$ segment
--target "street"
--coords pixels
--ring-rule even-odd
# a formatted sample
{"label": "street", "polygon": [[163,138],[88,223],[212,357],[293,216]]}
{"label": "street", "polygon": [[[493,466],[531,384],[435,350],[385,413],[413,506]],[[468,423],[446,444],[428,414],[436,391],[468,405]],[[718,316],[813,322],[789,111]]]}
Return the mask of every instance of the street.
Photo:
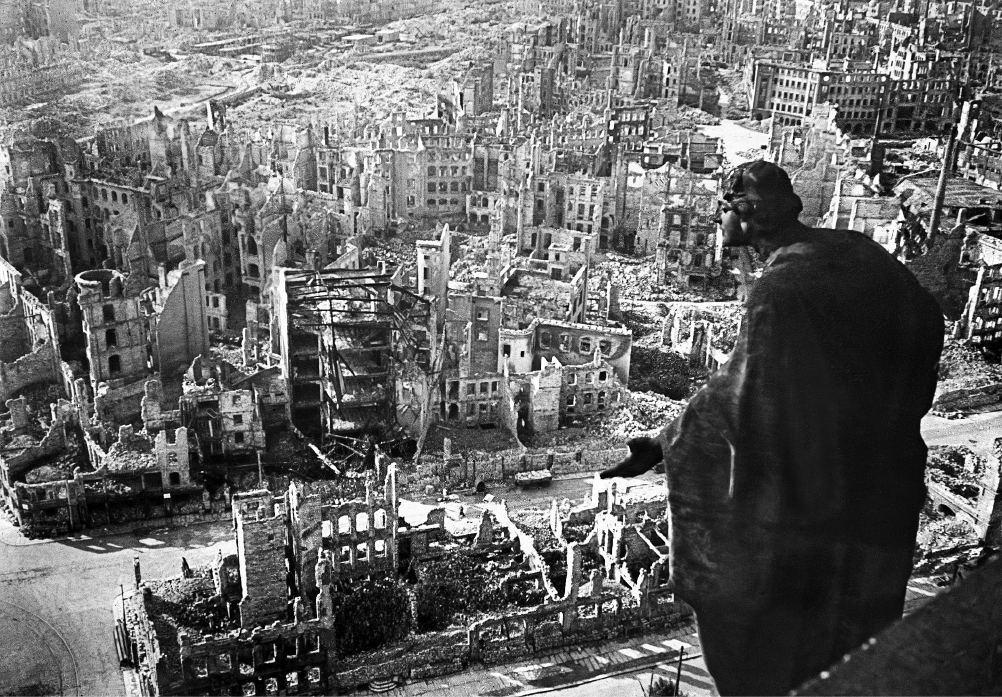
{"label": "street", "polygon": [[[659,663],[653,667],[613,677],[602,678],[597,680],[559,689],[561,697],[606,697],[612,693],[620,697],[646,697],[650,692],[652,686],[656,686],[660,680],[675,682],[678,671],[678,660],[672,660]],[[700,697],[717,695],[701,657],[691,660],[683,660],[681,671],[681,685],[680,694],[690,697]]]}
{"label": "street", "polygon": [[1002,411],[972,414],[960,419],[951,420],[935,416],[927,415],[922,422],[922,433],[927,445],[965,445],[982,456],[993,457],[994,440],[1002,437]]}
{"label": "street", "polygon": [[51,541],[25,541],[5,518],[0,518],[0,640],[5,652],[0,665],[0,695],[124,695],[124,688],[112,637],[112,604],[121,584],[134,584],[133,559],[138,554],[144,579],[179,575],[182,555],[193,566],[210,561],[221,547],[226,554],[235,551],[229,522],[201,525],[172,531],[160,530],[98,538],[82,535]]}

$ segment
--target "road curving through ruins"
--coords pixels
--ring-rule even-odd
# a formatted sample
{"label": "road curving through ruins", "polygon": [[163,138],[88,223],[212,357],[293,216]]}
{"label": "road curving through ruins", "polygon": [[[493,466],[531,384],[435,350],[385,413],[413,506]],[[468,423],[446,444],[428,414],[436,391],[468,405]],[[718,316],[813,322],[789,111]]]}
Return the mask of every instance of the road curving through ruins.
{"label": "road curving through ruins", "polygon": [[[15,603],[0,599],[0,645],[4,646],[6,657],[0,666],[0,695],[42,695],[55,694],[78,697],[82,695],[79,667],[75,656],[61,633],[50,623],[38,615]],[[51,658],[51,664],[46,658]]]}

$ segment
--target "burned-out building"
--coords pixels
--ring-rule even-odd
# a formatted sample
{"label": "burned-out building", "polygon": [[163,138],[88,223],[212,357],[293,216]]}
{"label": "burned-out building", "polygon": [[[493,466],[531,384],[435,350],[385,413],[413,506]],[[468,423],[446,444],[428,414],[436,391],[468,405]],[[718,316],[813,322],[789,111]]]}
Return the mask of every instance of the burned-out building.
{"label": "burned-out building", "polygon": [[252,456],[265,450],[266,443],[265,418],[262,412],[266,407],[265,394],[261,394],[253,383],[246,384],[248,376],[219,364],[209,364],[198,358],[189,370],[182,395],[179,400],[179,420],[194,433],[199,454],[203,461],[210,461],[215,458],[238,458],[242,456]]}
{"label": "burned-out building", "polygon": [[398,284],[400,271],[381,266],[374,269],[331,268],[318,271],[278,268],[272,310],[282,371],[291,388],[292,422],[306,434],[339,433],[356,435],[383,429],[395,423],[396,380],[402,356],[427,368],[431,343],[428,324],[428,303]]}
{"label": "burned-out building", "polygon": [[127,422],[139,415],[145,380],[159,376],[179,378],[196,357],[208,353],[208,328],[204,281],[204,262],[199,261],[163,275],[158,286],[147,289],[137,285],[135,279],[111,270],[94,270],[81,273],[76,278],[76,301],[80,306],[92,388],[99,417]]}
{"label": "burned-out building", "polygon": [[[125,608],[126,627],[145,694],[187,694],[193,691],[228,692],[232,689],[262,693],[281,690],[307,694],[322,694],[327,691],[329,659],[333,648],[329,595],[308,607],[297,601],[294,608],[289,605],[286,564],[285,502],[266,491],[251,491],[235,496],[232,503],[237,545],[236,558],[220,556],[208,571],[196,576],[150,582],[136,588]],[[162,601],[168,597],[179,597],[194,611],[185,615],[171,610],[180,606]]]}
{"label": "burned-out building", "polygon": [[966,339],[984,351],[998,355],[1002,352],[1002,264],[980,266],[978,270],[977,278],[971,290],[963,321],[966,325]]}
{"label": "burned-out building", "polygon": [[723,250],[716,222],[717,202],[721,187],[720,172],[710,175],[701,175],[683,171],[668,180],[658,223],[658,236],[656,256],[656,264],[662,284],[673,281],[703,288],[722,273]]}
{"label": "burned-out building", "polygon": [[[407,535],[406,560],[426,549],[428,538],[442,535],[441,515],[414,529],[399,517],[395,467],[380,455],[378,472],[348,474],[342,481],[294,484],[280,497],[265,489],[238,493],[231,498],[237,555],[217,558],[210,568],[180,579],[146,582],[130,597],[127,618],[129,633],[139,655],[138,668],[148,694],[184,694],[204,690],[227,692],[232,689],[262,693],[272,689],[307,694],[329,694],[339,661],[335,651],[335,610],[332,597],[356,577],[381,576],[396,579],[403,533]],[[196,612],[178,615],[175,605],[162,601],[173,593],[184,593]],[[173,629],[170,636],[163,634],[164,626]]]}
{"label": "burned-out building", "polygon": [[[488,504],[476,523],[449,531],[444,510],[399,498],[396,468],[378,455],[375,470],[348,474],[337,482],[292,485],[282,497],[261,489],[232,497],[237,553],[185,572],[180,578],[142,581],[125,598],[124,625],[147,694],[214,692],[323,694],[454,672],[474,661],[493,661],[576,644],[623,630],[639,616],[647,627],[675,627],[691,613],[670,596],[664,487],[619,488],[606,482],[596,483],[592,505],[564,511],[554,504],[547,522],[530,521],[508,511],[504,505]],[[436,584],[449,581],[450,568],[474,563],[483,582],[499,589],[498,612],[470,611],[459,628],[431,626],[420,608]],[[395,633],[397,649],[387,649],[382,641],[368,641],[362,650],[350,637],[355,621],[349,607],[374,589],[385,598],[411,592],[418,603],[403,603],[399,614],[367,616],[365,620],[376,637],[396,625],[409,628]],[[438,596],[437,604],[455,602]]]}

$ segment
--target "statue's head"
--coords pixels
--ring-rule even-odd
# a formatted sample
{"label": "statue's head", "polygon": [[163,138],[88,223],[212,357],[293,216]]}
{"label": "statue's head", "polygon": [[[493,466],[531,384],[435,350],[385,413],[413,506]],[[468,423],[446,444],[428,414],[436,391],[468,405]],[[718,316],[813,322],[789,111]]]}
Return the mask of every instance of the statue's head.
{"label": "statue's head", "polygon": [[725,246],[751,245],[751,238],[760,235],[767,235],[771,232],[796,223],[803,208],[801,199],[794,191],[788,174],[780,167],[767,161],[760,160],[739,164],[726,175],[723,184],[723,197],[721,203],[721,225],[723,229]]}

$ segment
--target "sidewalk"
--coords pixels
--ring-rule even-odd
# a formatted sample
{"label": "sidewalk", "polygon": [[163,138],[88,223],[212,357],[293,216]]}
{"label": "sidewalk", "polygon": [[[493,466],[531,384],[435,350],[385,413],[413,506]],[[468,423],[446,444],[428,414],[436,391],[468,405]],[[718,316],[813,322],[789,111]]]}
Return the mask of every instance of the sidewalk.
{"label": "sidewalk", "polygon": [[693,625],[663,634],[651,634],[628,639],[581,647],[570,647],[548,654],[539,654],[516,663],[490,666],[477,665],[459,674],[412,682],[384,693],[396,697],[419,697],[423,696],[464,697],[475,695],[494,697],[506,697],[514,695],[528,695],[557,690],[604,677],[651,667],[667,661],[677,661],[681,649],[685,650],[684,661],[700,658],[701,652]]}

